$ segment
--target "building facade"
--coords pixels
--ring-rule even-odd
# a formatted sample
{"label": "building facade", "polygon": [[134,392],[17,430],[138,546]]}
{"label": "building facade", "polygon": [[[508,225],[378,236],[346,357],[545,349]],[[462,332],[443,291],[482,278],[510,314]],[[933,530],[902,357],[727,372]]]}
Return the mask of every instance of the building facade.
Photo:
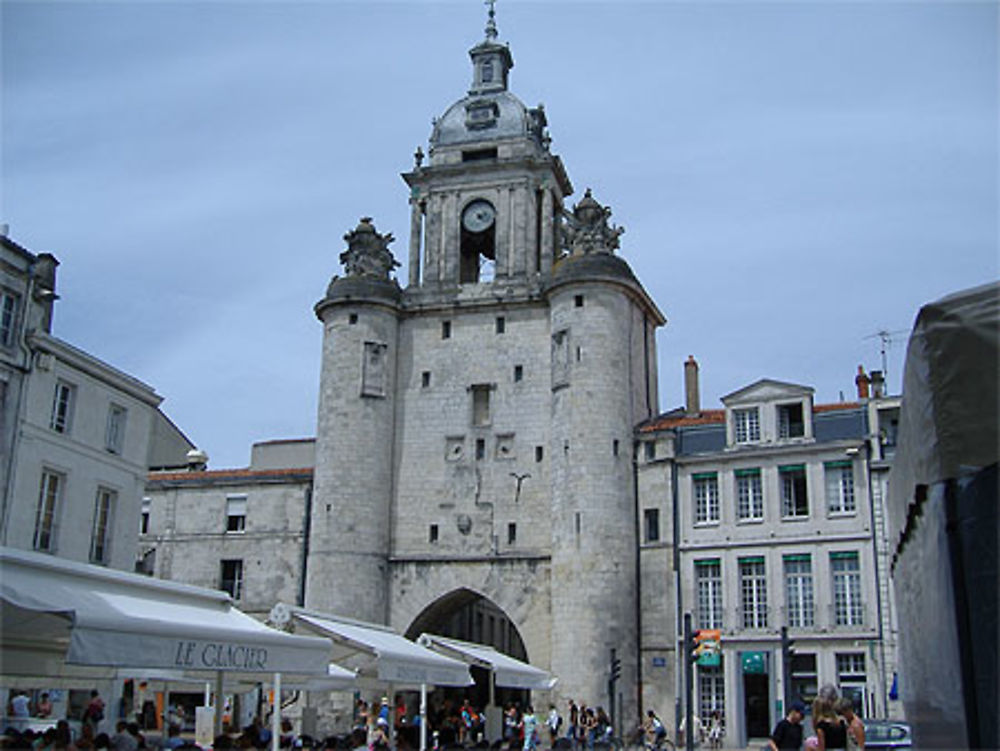
{"label": "building facade", "polygon": [[[867,399],[858,402],[816,405],[809,387],[764,379],[722,398],[724,409],[700,410],[696,402],[642,426],[639,434],[646,447],[639,470],[643,523],[643,584],[660,597],[656,582],[674,581],[676,598],[665,598],[656,618],[643,621],[643,672],[664,677],[644,684],[654,707],[680,697],[687,648],[671,649],[671,644],[682,645],[682,614],[691,613],[694,628],[721,631],[721,657],[699,661],[694,670],[693,706],[703,719],[718,709],[726,719],[729,742],[739,746],[766,735],[782,715],[786,699],[811,701],[820,685],[832,683],[853,699],[864,716],[897,716],[898,704],[889,699],[895,664],[885,561],[879,468],[885,461],[892,416],[899,400]],[[689,359],[687,379],[696,378],[697,365]],[[788,651],[782,649],[782,626],[791,640]]]}
{"label": "building facade", "polygon": [[134,567],[142,492],[158,425],[166,445],[171,434],[169,423],[157,408],[162,399],[151,387],[51,334],[57,262],[51,254],[34,254],[4,235],[0,239],[2,258],[0,265],[0,419],[2,502],[0,509],[0,544],[128,570]]}

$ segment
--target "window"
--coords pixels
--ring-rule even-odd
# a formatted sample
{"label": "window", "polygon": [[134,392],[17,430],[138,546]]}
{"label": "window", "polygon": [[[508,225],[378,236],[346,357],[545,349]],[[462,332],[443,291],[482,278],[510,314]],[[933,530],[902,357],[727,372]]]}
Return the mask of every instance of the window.
{"label": "window", "polygon": [[55,551],[55,543],[59,505],[61,499],[64,477],[57,473],[46,470],[42,472],[33,543],[34,549],[51,552]]}
{"label": "window", "polygon": [[75,389],[73,385],[61,380],[56,383],[50,422],[50,428],[59,433],[68,433],[71,426]]}
{"label": "window", "polygon": [[246,525],[247,497],[245,494],[227,496],[226,503],[226,512],[227,516],[226,531],[230,533],[244,532]]}
{"label": "window", "polygon": [[861,581],[859,560],[857,552],[830,553],[830,559],[833,582],[834,604],[834,623],[839,626],[850,626],[861,625],[863,621],[863,608],[861,596]]}
{"label": "window", "polygon": [[862,651],[861,653],[839,653],[835,655],[838,680],[839,683],[851,682],[864,682],[866,679],[865,655]]}
{"label": "window", "polygon": [[490,385],[473,385],[471,389],[473,400],[473,405],[472,424],[475,426],[485,426],[490,424]]}
{"label": "window", "polygon": [[818,692],[818,677],[815,654],[806,654],[797,652],[792,655],[791,664],[791,686],[793,699],[800,700],[808,705],[814,700]]}
{"label": "window", "polygon": [[428,539],[429,543],[437,543],[439,536],[439,526],[436,524],[430,524],[429,527],[429,534]]}
{"label": "window", "polygon": [[147,497],[142,499],[140,525],[140,534],[148,534],[150,530],[151,499]]}
{"label": "window", "polygon": [[695,524],[717,523],[719,519],[719,501],[717,473],[702,473],[693,475],[693,485],[695,504]]}
{"label": "window", "polygon": [[584,306],[584,295],[574,295],[574,305],[579,308]]}
{"label": "window", "polygon": [[814,598],[811,559],[810,555],[785,555],[784,560],[784,566],[786,597],[786,620],[789,627],[794,628],[805,628],[814,626]]}
{"label": "window", "polygon": [[519,382],[523,380],[523,366],[519,364],[514,366],[513,377],[514,382]]}
{"label": "window", "polygon": [[430,387],[431,381],[431,371],[423,371],[421,375],[421,384],[422,388],[426,388]]}
{"label": "window", "polygon": [[644,445],[645,460],[650,461],[655,460],[656,456],[656,443],[653,441],[647,441]]}
{"label": "window", "polygon": [[496,334],[501,334],[505,333],[505,317],[500,316],[495,319],[495,328]]}
{"label": "window", "polygon": [[383,343],[367,341],[363,343],[362,376],[362,382],[361,395],[366,396],[380,397],[385,396],[385,380],[387,364],[387,345]]}
{"label": "window", "polygon": [[856,508],[855,504],[853,466],[850,461],[838,461],[824,463],[827,506],[829,514],[846,514],[855,512]]}
{"label": "window", "polygon": [[805,465],[788,465],[779,467],[779,475],[782,503],[782,516],[786,518],[804,518],[809,514]]}
{"label": "window", "polygon": [[121,454],[123,448],[127,413],[126,408],[116,404],[110,404],[108,412],[105,440],[105,447],[108,452],[116,454]]}
{"label": "window", "polygon": [[481,460],[485,459],[485,439],[481,438],[477,438],[475,442],[475,457],[477,460]]}
{"label": "window", "polygon": [[348,318],[349,325],[356,325],[358,321],[358,314],[356,313],[350,313],[349,316],[349,320]]}
{"label": "window", "polygon": [[755,407],[747,409],[738,409],[733,411],[735,438],[735,443],[745,443],[756,442],[760,441],[759,409]]}
{"label": "window", "polygon": [[544,455],[544,448],[541,446],[535,446],[535,459],[536,463],[542,462]]}
{"label": "window", "polygon": [[100,487],[97,492],[93,524],[90,555],[91,562],[98,563],[108,563],[110,558],[109,551],[112,531],[111,527],[114,508],[116,504],[117,493],[111,489]]}
{"label": "window", "polygon": [[620,443],[618,439],[613,439],[612,446],[612,452],[615,457],[619,456]]}
{"label": "window", "polygon": [[238,559],[236,560],[222,560],[220,567],[221,590],[226,592],[235,600],[241,599],[243,586],[243,561]]}
{"label": "window", "polygon": [[516,523],[508,523],[507,528],[507,541],[508,545],[512,545],[516,543],[517,537],[517,527]]}
{"label": "window", "polygon": [[721,665],[712,667],[698,667],[698,702],[699,712],[698,716],[706,725],[710,722],[713,712],[718,711],[721,717],[725,718],[724,693],[724,678],[723,668]]}
{"label": "window", "polygon": [[721,565],[718,559],[695,561],[695,569],[697,593],[697,623],[699,628],[721,629],[723,626]]}
{"label": "window", "polygon": [[741,589],[742,621],[743,628],[752,629],[763,629],[768,628],[767,595],[764,557],[755,557],[753,558],[743,558],[739,560]]}
{"label": "window", "polygon": [[735,480],[737,495],[737,520],[742,521],[762,521],[764,517],[761,472],[759,468],[735,470]]}
{"label": "window", "polygon": [[803,408],[801,402],[792,404],[778,405],[777,410],[779,438],[786,438],[801,437],[805,435],[803,413]]}
{"label": "window", "polygon": [[659,525],[659,509],[644,509],[644,526],[645,532],[644,537],[645,543],[658,542],[660,538]]}
{"label": "window", "polygon": [[441,327],[441,339],[449,339],[451,336],[451,322],[447,320],[442,322]]}
{"label": "window", "polygon": [[8,290],[0,290],[0,345],[5,346],[10,346],[14,343],[17,314],[19,303],[19,296]]}

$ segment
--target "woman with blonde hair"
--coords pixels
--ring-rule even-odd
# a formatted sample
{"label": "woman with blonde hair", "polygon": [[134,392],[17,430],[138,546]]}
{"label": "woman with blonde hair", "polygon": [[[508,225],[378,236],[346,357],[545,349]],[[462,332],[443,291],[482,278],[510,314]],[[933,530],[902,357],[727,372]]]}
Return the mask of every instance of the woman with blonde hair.
{"label": "woman with blonde hair", "polygon": [[838,697],[836,689],[831,685],[827,685],[821,688],[812,706],[812,724],[818,740],[817,751],[826,751],[830,749],[847,749],[847,725],[838,715],[836,711],[836,705]]}

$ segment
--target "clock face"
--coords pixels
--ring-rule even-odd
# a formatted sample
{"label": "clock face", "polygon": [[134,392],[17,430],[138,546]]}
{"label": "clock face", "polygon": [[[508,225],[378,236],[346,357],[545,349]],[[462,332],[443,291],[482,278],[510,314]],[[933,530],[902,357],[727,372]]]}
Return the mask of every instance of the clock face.
{"label": "clock face", "polygon": [[464,209],[462,216],[462,223],[466,230],[475,233],[483,232],[493,225],[495,217],[495,211],[492,205],[486,201],[480,199],[472,202]]}

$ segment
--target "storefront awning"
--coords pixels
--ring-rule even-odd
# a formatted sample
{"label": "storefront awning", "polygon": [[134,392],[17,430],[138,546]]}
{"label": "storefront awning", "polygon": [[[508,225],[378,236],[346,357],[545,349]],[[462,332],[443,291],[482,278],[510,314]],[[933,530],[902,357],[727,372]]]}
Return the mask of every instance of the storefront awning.
{"label": "storefront awning", "polygon": [[331,645],[328,640],[287,634],[269,627],[236,609],[225,593],[75,562],[47,555],[0,547],[0,638],[4,671],[26,662],[53,664],[267,674],[285,673],[326,675]]}
{"label": "storefront awning", "polygon": [[495,685],[504,687],[539,690],[549,690],[553,688],[558,679],[543,670],[504,654],[489,646],[467,642],[430,634],[422,634],[417,642],[445,655],[457,658],[467,663],[488,669],[493,672]]}
{"label": "storefront awning", "polygon": [[356,666],[363,676],[376,676],[382,682],[411,685],[466,686],[473,683],[467,664],[434,652],[407,639],[388,627],[315,612],[281,603],[271,610],[271,623],[282,623],[290,620],[313,633],[327,637],[333,643],[332,660],[342,665]]}

